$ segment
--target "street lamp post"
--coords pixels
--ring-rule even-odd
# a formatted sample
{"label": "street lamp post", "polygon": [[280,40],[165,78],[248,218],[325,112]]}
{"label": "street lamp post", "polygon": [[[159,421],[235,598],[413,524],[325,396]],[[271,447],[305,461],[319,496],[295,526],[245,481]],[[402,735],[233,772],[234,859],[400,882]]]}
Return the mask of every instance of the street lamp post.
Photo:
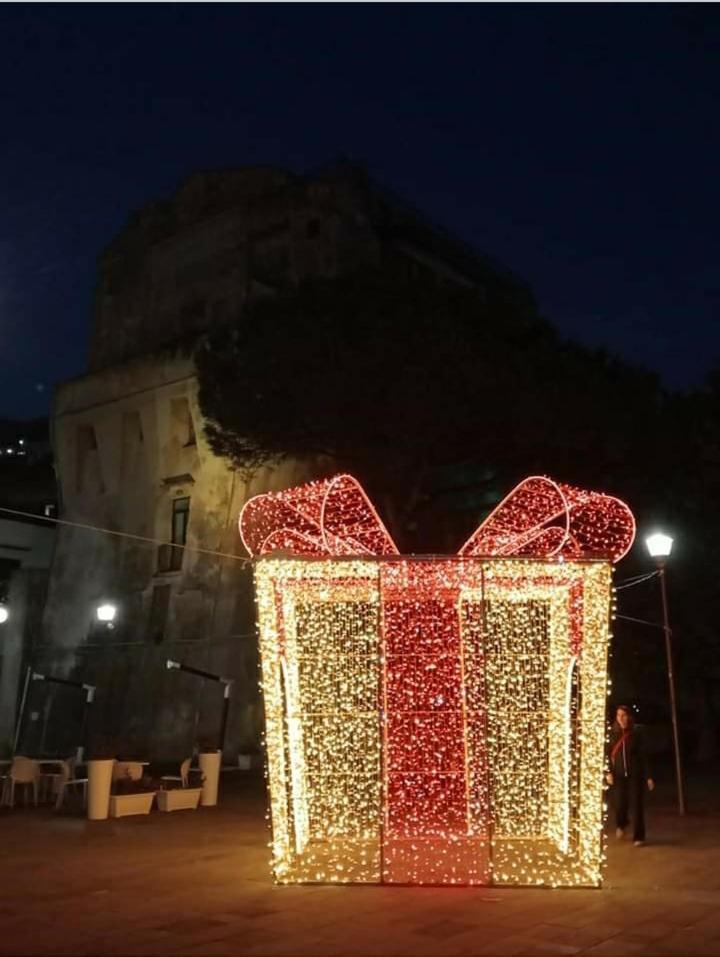
{"label": "street lamp post", "polygon": [[665,572],[666,560],[672,552],[673,538],[662,533],[656,533],[649,536],[646,540],[646,546],[651,557],[655,559],[660,582],[663,616],[663,631],[664,629],[672,726],[678,802],[678,811],[681,816],[686,812],[681,759],[672,652],[672,633],[669,622],[669,618]]}
{"label": "street lamp post", "polygon": [[167,658],[166,665],[168,670],[176,669],[199,677],[221,683],[224,687],[223,694],[223,707],[221,721],[221,726],[219,734],[218,750],[222,751],[224,747],[227,726],[231,692],[234,681],[234,679],[223,677]]}

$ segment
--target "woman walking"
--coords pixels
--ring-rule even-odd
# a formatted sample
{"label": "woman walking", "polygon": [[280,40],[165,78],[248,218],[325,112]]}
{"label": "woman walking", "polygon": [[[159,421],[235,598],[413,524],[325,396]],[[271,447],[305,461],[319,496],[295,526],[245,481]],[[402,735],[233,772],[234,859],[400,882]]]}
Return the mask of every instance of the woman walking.
{"label": "woman walking", "polygon": [[655,788],[650,773],[641,735],[635,727],[630,708],[621,704],[616,710],[615,720],[611,730],[609,746],[609,771],[606,782],[611,786],[616,820],[616,835],[619,839],[623,838],[629,821],[632,820],[634,846],[641,847],[645,841],[644,800],[645,786],[651,791]]}

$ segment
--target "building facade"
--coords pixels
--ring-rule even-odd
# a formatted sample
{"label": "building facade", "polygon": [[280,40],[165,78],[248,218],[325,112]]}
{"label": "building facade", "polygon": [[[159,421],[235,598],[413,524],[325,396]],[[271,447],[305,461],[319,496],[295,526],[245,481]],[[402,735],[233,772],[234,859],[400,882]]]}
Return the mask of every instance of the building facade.
{"label": "building facade", "polygon": [[[53,438],[63,520],[74,524],[59,529],[38,659],[53,672],[98,686],[91,720],[94,733],[120,739],[116,749],[143,751],[156,759],[182,759],[198,740],[217,738],[222,704],[222,686],[165,667],[169,658],[233,680],[226,758],[258,747],[261,723],[251,571],[238,538],[237,517],[248,496],[308,480],[318,463],[298,461],[243,477],[211,452],[205,440],[192,359],[177,344],[193,342],[211,323],[241,319],[245,303],[317,276],[332,277],[371,263],[388,262],[399,270],[431,270],[446,279],[480,288],[487,297],[511,297],[532,306],[530,293],[521,282],[430,225],[408,207],[377,189],[357,166],[344,164],[302,178],[280,170],[253,168],[197,174],[187,179],[170,201],[152,204],[139,212],[101,257],[88,375],[60,386],[54,403]],[[71,750],[72,721],[57,711],[55,743],[44,740],[45,750]],[[110,601],[119,609],[112,627],[94,620],[96,606]]]}
{"label": "building facade", "polygon": [[9,753],[14,743],[18,698],[25,672],[32,659],[34,647],[42,642],[42,612],[46,596],[55,540],[55,529],[49,520],[56,512],[56,493],[46,421],[22,422],[6,420],[0,422],[0,572],[0,605],[3,611],[0,623],[0,752]]}

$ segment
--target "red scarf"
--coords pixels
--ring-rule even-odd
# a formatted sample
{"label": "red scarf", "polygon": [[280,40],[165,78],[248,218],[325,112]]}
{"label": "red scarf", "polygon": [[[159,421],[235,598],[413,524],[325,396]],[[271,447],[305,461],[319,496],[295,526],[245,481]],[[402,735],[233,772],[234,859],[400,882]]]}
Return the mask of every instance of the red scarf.
{"label": "red scarf", "polygon": [[615,758],[617,754],[624,745],[629,738],[632,732],[632,728],[627,728],[623,733],[613,747],[611,751],[611,762],[614,762]]}

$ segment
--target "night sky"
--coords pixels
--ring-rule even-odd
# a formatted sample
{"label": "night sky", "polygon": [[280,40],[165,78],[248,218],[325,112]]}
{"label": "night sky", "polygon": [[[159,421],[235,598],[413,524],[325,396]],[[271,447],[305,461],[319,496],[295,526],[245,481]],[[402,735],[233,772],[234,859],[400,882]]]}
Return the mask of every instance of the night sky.
{"label": "night sky", "polygon": [[0,84],[2,107],[0,150],[0,416],[28,416],[47,412],[55,382],[83,373],[97,254],[122,226],[130,209],[166,195],[192,170],[248,164],[280,165],[301,173],[342,156],[364,161],[377,180],[401,194],[438,222],[522,275],[533,286],[543,313],[568,336],[607,347],[660,372],[669,387],[697,386],[720,353],[720,8],[715,5],[360,5],[26,4],[0,7]]}

